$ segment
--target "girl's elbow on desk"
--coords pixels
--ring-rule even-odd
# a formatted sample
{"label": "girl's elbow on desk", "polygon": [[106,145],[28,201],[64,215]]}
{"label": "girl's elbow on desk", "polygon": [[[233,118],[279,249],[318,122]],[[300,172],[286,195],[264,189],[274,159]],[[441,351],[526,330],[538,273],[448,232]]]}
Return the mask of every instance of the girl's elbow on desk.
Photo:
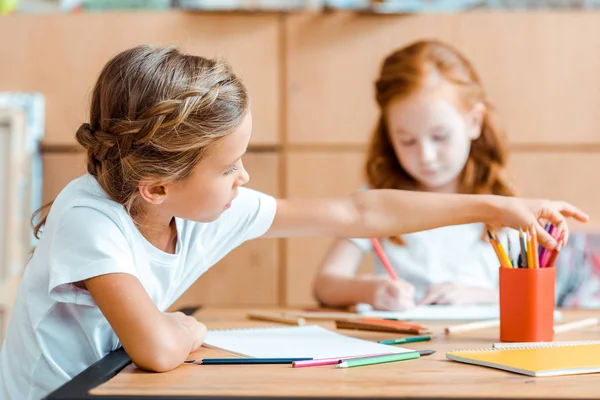
{"label": "girl's elbow on desk", "polygon": [[167,372],[176,368],[182,364],[187,358],[189,352],[182,350],[182,347],[180,343],[167,343],[171,341],[166,339],[163,343],[155,345],[149,345],[148,348],[141,348],[136,351],[126,350],[132,361],[138,368],[152,372]]}

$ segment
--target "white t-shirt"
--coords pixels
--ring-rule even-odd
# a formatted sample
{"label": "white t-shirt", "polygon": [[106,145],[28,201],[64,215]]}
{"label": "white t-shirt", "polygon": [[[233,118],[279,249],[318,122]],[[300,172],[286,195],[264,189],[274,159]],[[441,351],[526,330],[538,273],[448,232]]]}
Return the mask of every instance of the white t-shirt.
{"label": "white t-shirt", "polygon": [[276,200],[272,197],[243,187],[230,207],[215,221],[203,224],[176,218],[177,242],[175,254],[165,253],[150,244],[140,233],[123,207],[109,198],[92,175],[85,175],[70,183],[60,194],[53,205],[41,238],[26,269],[15,301],[7,334],[0,353],[0,399],[20,400],[39,399],[60,386],[93,363],[120,346],[117,336],[87,291],[78,288],[71,283],[109,273],[128,273],[138,278],[159,310],[164,311],[200,276],[229,252],[245,241],[262,235],[270,228],[276,212]]}
{"label": "white t-shirt", "polygon": [[[485,288],[494,289],[498,287],[499,261],[490,243],[486,240],[482,240],[482,236],[485,232],[485,225],[480,223],[450,226],[403,235],[404,245],[399,245],[392,243],[387,239],[380,240],[383,249],[399,278],[407,281],[415,287],[415,302],[422,298],[430,285],[446,282],[456,282],[480,286]],[[519,253],[519,236],[518,231],[508,229],[497,232],[504,248],[508,251],[508,237],[510,236],[512,260],[516,260]],[[372,252],[372,246],[369,239],[351,239],[364,253]],[[373,252],[375,268],[375,273],[379,275],[386,275],[387,271]]]}

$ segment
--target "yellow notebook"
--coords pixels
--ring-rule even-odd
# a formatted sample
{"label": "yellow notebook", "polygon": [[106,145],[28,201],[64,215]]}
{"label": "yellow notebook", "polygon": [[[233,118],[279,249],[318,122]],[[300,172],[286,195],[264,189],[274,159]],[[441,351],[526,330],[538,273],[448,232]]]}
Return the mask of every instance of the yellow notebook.
{"label": "yellow notebook", "polygon": [[600,344],[571,343],[562,346],[554,344],[546,347],[533,347],[523,346],[498,349],[491,348],[487,349],[459,350],[446,353],[446,357],[450,360],[504,370],[536,377],[595,373],[600,372]]}

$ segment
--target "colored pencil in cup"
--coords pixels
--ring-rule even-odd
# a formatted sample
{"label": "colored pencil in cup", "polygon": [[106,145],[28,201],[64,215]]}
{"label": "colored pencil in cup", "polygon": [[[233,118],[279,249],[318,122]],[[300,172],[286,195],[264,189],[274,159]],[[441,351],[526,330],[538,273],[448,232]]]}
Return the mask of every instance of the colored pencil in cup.
{"label": "colored pencil in cup", "polygon": [[510,261],[500,242],[492,229],[488,230],[488,235],[490,242],[494,249],[499,260],[501,266],[508,268],[513,268]]}
{"label": "colored pencil in cup", "polygon": [[285,324],[302,326],[306,324],[306,322],[304,318],[292,316],[278,315],[260,313],[252,312],[247,315],[248,319],[257,320],[281,323]]}
{"label": "colored pencil in cup", "polygon": [[371,243],[374,250],[380,261],[392,279],[397,281],[399,279],[392,266],[387,256],[383,250],[381,245],[377,238],[371,238]]}
{"label": "colored pencil in cup", "polygon": [[528,268],[535,268],[534,254],[533,241],[533,236],[531,227],[527,227],[527,258]]}
{"label": "colored pencil in cup", "polygon": [[532,253],[532,260],[534,264],[534,268],[539,268],[540,266],[539,261],[538,246],[537,233],[534,227],[532,225],[531,229],[531,233]]}
{"label": "colored pencil in cup", "polygon": [[552,250],[550,255],[545,265],[545,268],[550,268],[554,267],[555,262],[558,256],[562,246],[562,241],[564,237],[564,233],[561,233],[561,235],[558,240],[558,244],[556,248]]}
{"label": "colored pencil in cup", "polygon": [[561,250],[560,249],[562,246],[563,233],[562,231],[558,229],[554,229],[552,235],[557,241],[557,248],[553,250],[551,250],[545,249],[545,254],[544,252],[543,258],[540,259],[540,268],[545,268],[550,266],[550,265],[549,261],[552,256],[553,252],[557,249]]}
{"label": "colored pencil in cup", "polygon": [[446,335],[476,330],[479,329],[494,328],[500,325],[500,319],[491,319],[493,320],[488,320],[472,322],[446,327],[444,331]]}
{"label": "colored pencil in cup", "polygon": [[518,267],[528,268],[528,263],[527,246],[525,238],[525,235],[522,229],[520,227],[519,231],[520,253],[521,263]]}
{"label": "colored pencil in cup", "polygon": [[[539,248],[539,260],[540,268],[544,268],[550,255],[550,250],[540,245]],[[548,223],[547,225],[546,223],[545,229],[552,237],[556,239],[557,231],[554,225]]]}
{"label": "colored pencil in cup", "polygon": [[588,318],[577,321],[562,324],[554,326],[554,334],[558,334],[574,330],[579,329],[585,328],[597,325],[599,322],[599,318],[593,317],[595,318]]}
{"label": "colored pencil in cup", "polygon": [[418,351],[414,351],[408,352],[389,355],[361,358],[345,360],[341,362],[334,367],[338,368],[348,368],[371,365],[393,362],[415,359],[428,355],[435,353],[435,350],[422,350]]}

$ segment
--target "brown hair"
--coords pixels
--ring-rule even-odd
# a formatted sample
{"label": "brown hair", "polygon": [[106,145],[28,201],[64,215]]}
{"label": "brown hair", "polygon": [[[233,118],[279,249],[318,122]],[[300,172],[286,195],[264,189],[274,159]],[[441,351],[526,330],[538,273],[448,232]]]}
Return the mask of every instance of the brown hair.
{"label": "brown hair", "polygon": [[393,100],[411,95],[425,85],[432,72],[439,74],[443,81],[449,83],[455,88],[461,109],[468,110],[478,103],[482,103],[486,108],[480,137],[472,142],[469,156],[460,178],[459,192],[470,194],[492,194],[510,196],[516,194],[506,175],[507,151],[504,134],[496,120],[493,107],[488,100],[479,77],[470,62],[453,47],[435,40],[424,40],[413,43],[390,54],[383,62],[378,79],[375,84],[376,98],[381,113],[370,143],[366,164],[366,175],[369,186],[376,189],[394,189],[415,190],[417,186],[415,179],[408,174],[401,165],[395,153],[386,124],[385,111],[389,103]]}
{"label": "brown hair", "polygon": [[[90,122],[82,124],[76,133],[77,142],[87,151],[87,171],[97,179],[100,185],[111,199],[123,205],[132,216],[136,213],[139,195],[138,188],[143,180],[151,179],[165,183],[184,180],[190,175],[195,166],[206,154],[211,145],[232,131],[242,122],[249,105],[247,90],[225,61],[220,59],[213,60],[191,55],[184,54],[174,47],[162,48],[143,45],[122,52],[110,60],[102,70],[93,90],[90,112]],[[34,232],[37,238],[46,220],[45,215],[35,226]],[[41,209],[34,214],[34,218],[42,213]]]}

